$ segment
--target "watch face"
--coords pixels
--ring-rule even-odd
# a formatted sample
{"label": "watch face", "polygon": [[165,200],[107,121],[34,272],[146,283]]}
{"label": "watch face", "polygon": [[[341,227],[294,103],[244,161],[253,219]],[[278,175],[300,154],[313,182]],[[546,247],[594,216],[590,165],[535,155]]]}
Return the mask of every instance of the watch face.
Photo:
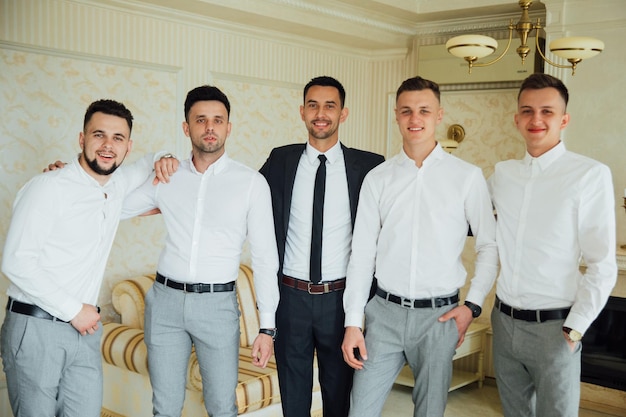
{"label": "watch face", "polygon": [[581,333],[577,331],[572,329],[571,331],[570,329],[569,336],[570,340],[577,342],[581,340],[582,339],[582,335]]}
{"label": "watch face", "polygon": [[471,310],[473,318],[475,318],[479,317],[482,311],[481,307],[473,303],[469,302],[466,301],[465,304]]}

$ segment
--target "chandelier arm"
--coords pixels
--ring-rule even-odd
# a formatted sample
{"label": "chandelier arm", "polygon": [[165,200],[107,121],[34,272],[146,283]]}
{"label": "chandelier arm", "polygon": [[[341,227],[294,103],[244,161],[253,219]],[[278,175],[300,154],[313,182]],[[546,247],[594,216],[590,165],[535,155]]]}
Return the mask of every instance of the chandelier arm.
{"label": "chandelier arm", "polygon": [[539,43],[539,32],[540,26],[537,30],[535,40],[536,38],[536,49],[539,54],[544,61],[553,66],[559,68],[568,68],[574,70],[575,68],[574,64],[569,65],[565,65],[556,63],[547,58],[541,50]]}
{"label": "chandelier arm", "polygon": [[493,60],[489,62],[483,63],[472,62],[470,67],[485,67],[493,64],[501,60],[505,55],[508,51],[512,42],[513,34],[514,27],[512,23],[509,26],[509,37],[507,45],[505,49],[498,57]]}

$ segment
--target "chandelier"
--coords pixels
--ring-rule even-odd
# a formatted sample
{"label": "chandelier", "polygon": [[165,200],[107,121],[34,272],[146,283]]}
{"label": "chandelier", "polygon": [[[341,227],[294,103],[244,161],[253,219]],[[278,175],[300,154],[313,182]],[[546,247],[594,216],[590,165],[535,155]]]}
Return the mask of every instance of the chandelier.
{"label": "chandelier", "polygon": [[528,10],[533,2],[528,0],[519,0],[518,3],[522,10],[521,18],[515,25],[512,19],[508,26],[509,32],[509,37],[507,45],[501,55],[491,61],[483,63],[476,62],[477,60],[491,55],[498,47],[497,40],[488,36],[471,34],[457,36],[450,39],[446,44],[448,52],[467,61],[470,75],[473,67],[483,67],[491,65],[502,59],[510,47],[514,31],[518,32],[521,44],[516,50],[517,54],[521,57],[523,65],[531,49],[527,44],[529,35],[535,30],[536,50],[544,61],[553,66],[560,68],[570,68],[574,76],[577,64],[584,59],[591,58],[603,51],[604,43],[598,39],[587,37],[570,37],[553,40],[549,45],[550,51],[556,55],[567,60],[569,65],[555,63],[545,56],[539,44],[539,32],[543,27],[539,18],[535,24],[530,20]]}

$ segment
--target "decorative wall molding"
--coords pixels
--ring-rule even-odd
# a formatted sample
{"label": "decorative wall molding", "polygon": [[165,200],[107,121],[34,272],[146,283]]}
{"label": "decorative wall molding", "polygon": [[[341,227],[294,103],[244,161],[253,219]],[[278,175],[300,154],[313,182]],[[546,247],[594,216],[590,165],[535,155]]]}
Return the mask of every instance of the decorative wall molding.
{"label": "decorative wall molding", "polygon": [[[519,19],[521,12],[521,8],[519,12],[493,15],[487,15],[483,17],[472,17],[429,22],[425,23],[419,23],[416,29],[416,36],[438,35],[447,34],[447,35],[469,33],[502,32],[508,34],[508,24],[512,19],[515,24]],[[534,10],[529,13],[530,19],[535,22],[539,17],[545,24],[545,10]]]}
{"label": "decorative wall molding", "polygon": [[[179,4],[174,7],[161,6],[155,2],[132,0],[68,0],[75,3],[103,8],[119,12],[135,14],[139,17],[150,17],[160,20],[205,30],[209,29],[214,32],[241,37],[270,40],[287,45],[310,48],[318,50],[338,52],[346,56],[371,59],[383,59],[389,57],[393,59],[404,59],[408,50],[404,46],[416,31],[408,28],[400,29],[398,25],[378,23],[375,20],[357,16],[351,16],[347,13],[340,13],[331,9],[315,6],[316,11],[339,20],[335,27],[338,33],[332,40],[322,39],[316,36],[326,31],[321,29],[316,33],[312,31],[304,31],[297,33],[287,30],[286,26],[293,26],[294,21],[285,21],[285,26],[281,27],[279,23],[265,27],[217,18],[207,13],[194,13],[181,8]],[[339,23],[342,19],[347,23],[368,26],[362,32],[349,35],[340,32],[344,26]],[[371,48],[371,44],[378,39],[370,37],[373,30],[381,35],[379,40],[388,43],[388,47]],[[240,10],[234,7],[234,3],[217,2],[221,8],[230,7],[234,15],[245,10]],[[270,20],[280,20],[278,16],[267,16],[259,15],[254,18],[259,22]],[[302,3],[299,13],[308,12]],[[206,1],[205,10],[210,10],[210,1]],[[264,0],[268,2],[281,2],[281,0]]]}
{"label": "decorative wall molding", "polygon": [[0,48],[31,53],[48,55],[58,57],[83,60],[111,65],[117,65],[128,66],[140,69],[150,70],[173,73],[178,75],[183,71],[181,67],[145,62],[134,60],[80,52],[71,51],[67,50],[13,42],[4,40],[0,40]]}
{"label": "decorative wall molding", "polygon": [[213,72],[212,76],[214,80],[220,80],[236,82],[241,83],[247,83],[259,85],[289,89],[301,90],[304,86],[304,85],[293,83],[275,80],[270,80],[256,77],[244,76],[236,74],[227,73],[219,72]]}

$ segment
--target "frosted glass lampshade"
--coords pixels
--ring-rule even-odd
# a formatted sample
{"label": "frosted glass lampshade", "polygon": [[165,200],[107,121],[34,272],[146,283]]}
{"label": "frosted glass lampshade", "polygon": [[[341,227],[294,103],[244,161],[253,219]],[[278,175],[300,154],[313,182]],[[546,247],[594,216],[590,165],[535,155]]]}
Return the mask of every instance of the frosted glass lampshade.
{"label": "frosted glass lampshade", "polygon": [[446,46],[448,52],[457,57],[463,58],[468,57],[475,57],[479,59],[487,56],[493,53],[497,48],[498,44],[496,40],[490,37],[482,35],[459,35],[447,41]]}
{"label": "frosted glass lampshade", "polygon": [[566,59],[587,59],[593,57],[603,51],[604,47],[604,43],[598,39],[587,37],[568,37],[550,41],[549,48],[551,52],[560,57]]}

